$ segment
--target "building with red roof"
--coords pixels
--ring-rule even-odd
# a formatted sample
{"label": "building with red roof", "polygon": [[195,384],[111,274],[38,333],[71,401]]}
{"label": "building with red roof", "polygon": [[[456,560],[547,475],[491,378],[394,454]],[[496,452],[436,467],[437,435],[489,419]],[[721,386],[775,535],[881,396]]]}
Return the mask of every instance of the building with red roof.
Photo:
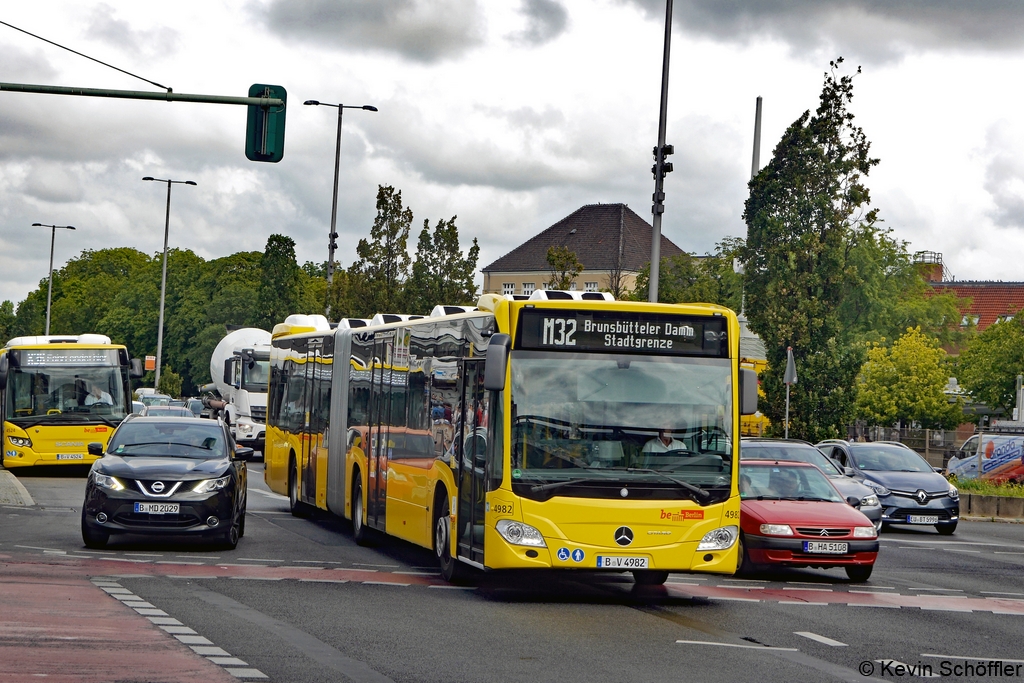
{"label": "building with red roof", "polygon": [[942,261],[942,255],[935,252],[916,252],[915,262],[934,291],[938,293],[952,292],[967,304],[961,309],[962,316],[961,327],[975,325],[978,331],[983,331],[995,323],[1012,319],[1024,308],[1024,282],[984,281],[958,281],[949,274]]}

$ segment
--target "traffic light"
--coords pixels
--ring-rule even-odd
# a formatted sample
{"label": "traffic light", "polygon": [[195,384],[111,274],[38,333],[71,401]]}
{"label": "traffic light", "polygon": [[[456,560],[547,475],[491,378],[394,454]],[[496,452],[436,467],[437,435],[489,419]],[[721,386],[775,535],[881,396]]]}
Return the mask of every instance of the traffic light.
{"label": "traffic light", "polygon": [[665,194],[662,188],[665,175],[673,170],[673,164],[664,160],[666,157],[674,153],[674,145],[666,144],[661,147],[659,155],[659,149],[656,145],[652,151],[655,161],[651,170],[656,182],[656,190],[652,197],[653,202],[652,211],[655,215],[664,213],[664,208]]}
{"label": "traffic light", "polygon": [[[250,104],[247,108],[246,156],[249,160],[276,163],[282,159],[284,150],[286,106],[266,107]],[[248,97],[263,97],[276,98],[286,101],[287,95],[285,88],[277,85],[253,84],[248,91]]]}
{"label": "traffic light", "polygon": [[[674,154],[674,146],[670,144],[666,144],[662,148],[661,178],[663,179],[666,174],[673,171],[673,164],[663,160],[668,156]],[[652,151],[655,160],[655,164],[651,167],[652,174],[657,180],[658,176],[658,161],[659,157],[658,152],[658,147],[654,147]]]}

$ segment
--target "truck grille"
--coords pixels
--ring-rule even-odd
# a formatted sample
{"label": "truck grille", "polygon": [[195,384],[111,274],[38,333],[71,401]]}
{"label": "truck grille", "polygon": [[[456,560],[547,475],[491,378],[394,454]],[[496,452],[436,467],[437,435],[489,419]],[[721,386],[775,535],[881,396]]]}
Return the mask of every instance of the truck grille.
{"label": "truck grille", "polygon": [[265,423],[267,415],[267,408],[262,406],[251,406],[250,409],[251,416],[253,420],[258,422]]}

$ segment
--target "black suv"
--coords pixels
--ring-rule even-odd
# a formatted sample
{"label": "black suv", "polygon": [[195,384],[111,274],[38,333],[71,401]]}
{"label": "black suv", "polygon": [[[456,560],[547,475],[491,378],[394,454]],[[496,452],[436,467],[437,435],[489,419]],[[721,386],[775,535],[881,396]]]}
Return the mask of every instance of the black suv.
{"label": "black suv", "polygon": [[856,477],[875,492],[883,508],[882,526],[891,524],[932,525],[941,534],[949,535],[954,533],[959,519],[959,491],[952,485],[917,453],[903,444],[892,442],[851,442],[840,440],[827,440],[816,445],[820,450],[843,466],[853,468]]}

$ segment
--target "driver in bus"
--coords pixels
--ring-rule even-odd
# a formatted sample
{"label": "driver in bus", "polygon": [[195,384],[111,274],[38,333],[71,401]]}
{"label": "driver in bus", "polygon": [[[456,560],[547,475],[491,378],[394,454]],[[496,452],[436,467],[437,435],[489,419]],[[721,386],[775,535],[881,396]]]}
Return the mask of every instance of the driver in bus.
{"label": "driver in bus", "polygon": [[102,390],[99,386],[94,384],[91,388],[89,393],[86,397],[84,403],[87,406],[94,405],[113,405],[113,400],[110,394]]}
{"label": "driver in bus", "polygon": [[684,451],[688,450],[685,444],[672,436],[672,431],[665,428],[659,430],[658,436],[648,441],[643,447],[642,451],[645,453],[665,453],[671,451]]}

